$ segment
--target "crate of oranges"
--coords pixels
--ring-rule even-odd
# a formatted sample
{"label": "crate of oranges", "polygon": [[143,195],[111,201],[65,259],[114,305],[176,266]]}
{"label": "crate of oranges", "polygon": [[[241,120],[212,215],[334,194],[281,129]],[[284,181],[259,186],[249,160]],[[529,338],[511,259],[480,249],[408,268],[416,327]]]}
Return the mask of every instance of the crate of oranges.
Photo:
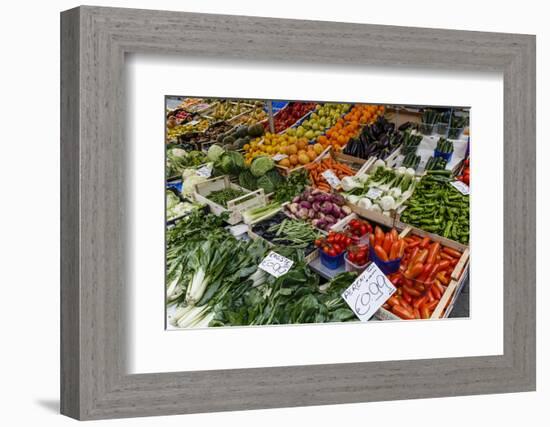
{"label": "crate of oranges", "polygon": [[362,127],[375,121],[378,116],[384,114],[384,107],[380,106],[361,104],[356,104],[351,110],[338,120],[334,126],[327,130],[325,134],[318,137],[316,142],[320,144],[325,148],[330,146],[334,149],[339,151],[343,149],[350,139],[356,137],[359,133]]}
{"label": "crate of oranges", "polygon": [[303,137],[299,138],[294,135],[282,134],[274,134],[267,132],[263,138],[254,140],[243,146],[245,161],[248,165],[256,156],[266,155],[272,157],[276,162],[278,168],[284,173],[286,173],[310,163],[314,161],[325,149],[319,144],[309,144],[307,138]]}

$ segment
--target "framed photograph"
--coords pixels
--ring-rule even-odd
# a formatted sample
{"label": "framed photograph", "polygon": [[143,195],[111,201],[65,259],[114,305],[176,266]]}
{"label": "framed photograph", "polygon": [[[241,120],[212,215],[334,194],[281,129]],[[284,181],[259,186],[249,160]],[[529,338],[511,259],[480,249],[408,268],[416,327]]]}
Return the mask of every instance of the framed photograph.
{"label": "framed photograph", "polygon": [[535,390],[535,50],[535,36],[94,7],[84,6],[61,13],[61,185],[61,412],[82,420],[497,393]]}

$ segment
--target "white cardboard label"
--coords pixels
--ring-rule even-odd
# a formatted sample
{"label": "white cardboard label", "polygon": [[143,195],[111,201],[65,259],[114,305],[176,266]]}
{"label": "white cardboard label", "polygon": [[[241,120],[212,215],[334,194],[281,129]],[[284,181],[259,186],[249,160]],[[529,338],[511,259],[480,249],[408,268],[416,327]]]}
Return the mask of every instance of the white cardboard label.
{"label": "white cardboard label", "polygon": [[371,198],[369,199],[375,200],[379,198],[384,192],[382,189],[375,187],[370,187],[366,195],[366,197]]}
{"label": "white cardboard label", "polygon": [[275,161],[279,161],[283,159],[288,157],[288,155],[284,154],[277,154],[272,157],[272,159]]}
{"label": "white cardboard label", "polygon": [[464,195],[468,195],[470,194],[470,190],[469,186],[461,181],[457,180],[455,180],[450,183],[453,187],[457,189],[460,193]]}
{"label": "white cardboard label", "polygon": [[259,268],[265,271],[271,275],[277,278],[287,273],[293,265],[293,261],[271,250],[268,255],[263,259],[259,266]]}
{"label": "white cardboard label", "polygon": [[335,188],[335,189],[340,187],[341,183],[340,179],[339,179],[331,169],[328,169],[322,173],[323,178],[324,177],[331,187]]}
{"label": "white cardboard label", "polygon": [[196,172],[198,176],[200,176],[208,178],[211,176],[212,172],[212,166],[211,162],[200,167]]}
{"label": "white cardboard label", "polygon": [[360,320],[365,322],[369,320],[374,314],[397,290],[374,262],[371,262],[363,272],[341,295]]}

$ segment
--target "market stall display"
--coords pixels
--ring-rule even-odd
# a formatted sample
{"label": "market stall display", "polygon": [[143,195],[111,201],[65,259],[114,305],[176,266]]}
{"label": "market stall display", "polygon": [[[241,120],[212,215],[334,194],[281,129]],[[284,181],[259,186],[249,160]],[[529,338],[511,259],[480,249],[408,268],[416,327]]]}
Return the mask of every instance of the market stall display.
{"label": "market stall display", "polygon": [[418,320],[448,317],[469,275],[469,140],[465,129],[452,133],[451,126],[468,126],[468,111],[436,108],[411,109],[406,122],[398,116],[401,107],[383,105],[278,101],[276,110],[267,108],[269,101],[181,97],[171,103],[177,107],[166,111],[166,160],[167,280],[166,287],[168,324],[174,328],[360,321],[341,294],[374,265],[395,286],[395,293],[383,300],[371,320]]}

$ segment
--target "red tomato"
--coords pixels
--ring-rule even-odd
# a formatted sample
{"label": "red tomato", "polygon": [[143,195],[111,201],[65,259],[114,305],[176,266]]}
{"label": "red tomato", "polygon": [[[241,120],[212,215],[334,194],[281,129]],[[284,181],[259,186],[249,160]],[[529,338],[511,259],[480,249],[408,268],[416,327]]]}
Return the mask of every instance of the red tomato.
{"label": "red tomato", "polygon": [[333,248],[329,250],[327,254],[330,256],[334,257],[334,256],[338,255],[335,250],[335,248],[334,250]]}
{"label": "red tomato", "polygon": [[354,262],[355,262],[356,258],[355,254],[353,252],[349,252],[347,256],[349,261]]}
{"label": "red tomato", "polygon": [[367,226],[365,224],[361,224],[359,228],[359,235],[362,236],[366,234],[367,232]]}
{"label": "red tomato", "polygon": [[337,243],[336,242],[333,246],[334,251],[338,254],[340,254],[341,253],[343,249],[341,245]]}

